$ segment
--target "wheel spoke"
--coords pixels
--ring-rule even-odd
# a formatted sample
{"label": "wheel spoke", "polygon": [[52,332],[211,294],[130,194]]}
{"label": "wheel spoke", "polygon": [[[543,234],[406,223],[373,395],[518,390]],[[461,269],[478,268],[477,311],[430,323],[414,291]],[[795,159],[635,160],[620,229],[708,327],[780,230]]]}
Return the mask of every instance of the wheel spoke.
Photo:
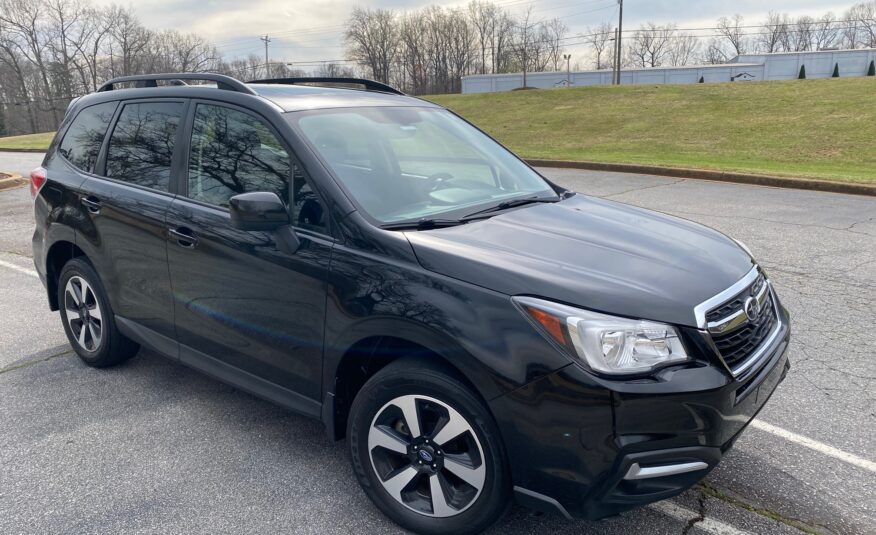
{"label": "wheel spoke", "polygon": [[448,503],[442,487],[438,474],[432,474],[430,477],[430,489],[433,514],[440,517],[450,516],[456,513],[457,511],[451,507]]}
{"label": "wheel spoke", "polygon": [[81,316],[77,308],[72,309],[68,307],[66,310],[67,320],[72,324],[73,321],[81,320]]}
{"label": "wheel spoke", "polygon": [[95,304],[91,307],[89,307],[89,314],[94,321],[95,319],[102,323],[102,314],[100,309],[95,300]]}
{"label": "wheel spoke", "polygon": [[83,279],[81,280],[82,288],[82,295],[83,303],[87,306],[89,306],[89,296],[92,302],[96,303],[96,300],[93,291],[86,281]]}
{"label": "wheel spoke", "polygon": [[82,302],[82,298],[80,290],[74,282],[74,279],[70,279],[67,284],[66,288],[66,292],[70,294],[73,300],[74,304],[78,307]]}
{"label": "wheel spoke", "polygon": [[402,412],[409,432],[412,438],[418,438],[421,434],[420,423],[416,403],[416,398],[413,396],[404,396],[397,399],[393,402]]}
{"label": "wheel spoke", "polygon": [[485,465],[482,463],[478,468],[473,468],[461,462],[456,460],[447,455],[444,460],[444,468],[452,473],[473,487],[479,490],[483,487],[485,476]]}
{"label": "wheel spoke", "polygon": [[85,338],[87,329],[86,328],[86,324],[83,322],[81,325],[79,333],[77,337],[77,341],[81,347],[85,348],[84,341],[85,343]]}
{"label": "wheel spoke", "polygon": [[89,332],[91,336],[92,342],[92,348],[96,348],[100,340],[99,332],[96,332],[94,323],[89,322],[88,325]]}
{"label": "wheel spoke", "polygon": [[433,440],[437,445],[442,446],[470,429],[464,418],[452,409],[448,411],[448,419],[433,438]]}
{"label": "wheel spoke", "polygon": [[384,487],[395,499],[402,501],[401,492],[414,478],[419,472],[412,466],[408,466],[387,480],[383,482]]}
{"label": "wheel spoke", "polygon": [[382,447],[391,451],[402,454],[408,454],[407,443],[390,432],[376,425],[369,434],[368,439],[368,448],[371,452],[375,447]]}

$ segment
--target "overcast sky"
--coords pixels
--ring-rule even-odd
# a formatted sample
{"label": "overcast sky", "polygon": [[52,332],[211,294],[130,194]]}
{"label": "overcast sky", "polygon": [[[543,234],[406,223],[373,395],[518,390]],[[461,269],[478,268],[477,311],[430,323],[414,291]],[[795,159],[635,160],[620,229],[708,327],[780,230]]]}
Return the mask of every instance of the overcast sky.
{"label": "overcast sky", "polygon": [[[465,5],[468,1],[382,0],[363,0],[356,2],[337,0],[150,0],[142,3],[134,3],[133,8],[146,26],[155,29],[171,28],[199,33],[215,42],[227,57],[245,56],[251,53],[264,55],[264,47],[258,36],[268,33],[271,37],[271,61],[307,62],[344,59],[343,40],[344,23],[353,6],[389,8],[400,11],[409,10],[432,4],[448,7]],[[738,13],[754,24],[763,19],[769,10],[787,12],[793,15],[809,14],[817,17],[830,10],[839,16],[855,2],[826,0],[625,0],[624,28],[635,27],[644,22],[675,23],[681,28],[707,27],[713,25],[716,19]],[[496,4],[503,6],[513,13],[522,13],[532,4],[535,19],[560,18],[570,27],[570,36],[585,31],[586,27],[617,20],[617,0],[496,0]],[[103,4],[119,0],[96,0]]]}

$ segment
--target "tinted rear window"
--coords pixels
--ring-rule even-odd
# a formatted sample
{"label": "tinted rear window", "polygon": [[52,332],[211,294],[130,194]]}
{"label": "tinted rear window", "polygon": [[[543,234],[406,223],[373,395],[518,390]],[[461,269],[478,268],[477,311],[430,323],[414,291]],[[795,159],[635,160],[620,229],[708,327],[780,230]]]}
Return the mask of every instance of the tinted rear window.
{"label": "tinted rear window", "polygon": [[110,138],[106,161],[106,176],[134,184],[162,191],[168,191],[171,172],[171,163],[177,131],[184,104],[176,102],[148,102],[127,104],[124,106]]}
{"label": "tinted rear window", "polygon": [[95,163],[108,127],[117,106],[117,102],[108,102],[84,108],[80,111],[67,131],[57,151],[74,166],[88,172],[93,172]]}

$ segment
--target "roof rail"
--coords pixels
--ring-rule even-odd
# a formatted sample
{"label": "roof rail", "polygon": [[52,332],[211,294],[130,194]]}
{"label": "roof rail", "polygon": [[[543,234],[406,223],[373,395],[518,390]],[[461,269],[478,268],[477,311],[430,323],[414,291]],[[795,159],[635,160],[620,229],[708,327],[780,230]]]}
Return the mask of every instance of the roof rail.
{"label": "roof rail", "polygon": [[281,84],[290,85],[313,84],[325,84],[327,85],[338,84],[362,85],[365,90],[389,93],[399,95],[405,95],[402,91],[383,83],[371,80],[359,78],[333,77],[294,77],[292,78],[278,78],[254,80],[248,81],[247,83]]}
{"label": "roof rail", "polygon": [[127,82],[139,82],[138,87],[157,87],[157,81],[161,80],[178,81],[185,85],[184,80],[190,80],[209,81],[216,82],[218,88],[220,89],[233,91],[255,95],[256,92],[237,79],[224,75],[213,73],[162,73],[160,74],[146,74],[120,77],[111,79],[100,86],[96,91],[101,92],[115,90],[115,84]]}

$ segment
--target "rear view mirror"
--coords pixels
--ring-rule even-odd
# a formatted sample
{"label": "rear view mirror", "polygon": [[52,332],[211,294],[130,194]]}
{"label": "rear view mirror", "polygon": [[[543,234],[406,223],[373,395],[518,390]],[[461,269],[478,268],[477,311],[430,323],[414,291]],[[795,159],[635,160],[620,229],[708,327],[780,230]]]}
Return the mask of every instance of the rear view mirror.
{"label": "rear view mirror", "polygon": [[233,196],[230,200],[230,216],[232,226],[237,229],[251,231],[271,231],[290,223],[287,207],[276,193],[270,192],[250,192]]}

